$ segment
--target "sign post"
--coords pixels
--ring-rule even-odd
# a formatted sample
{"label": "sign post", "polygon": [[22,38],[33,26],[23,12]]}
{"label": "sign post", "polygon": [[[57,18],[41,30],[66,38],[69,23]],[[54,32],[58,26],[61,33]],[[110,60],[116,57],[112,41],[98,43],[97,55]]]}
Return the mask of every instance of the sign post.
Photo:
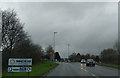
{"label": "sign post", "polygon": [[51,63],[54,63],[54,50],[52,50],[52,60],[53,62]]}
{"label": "sign post", "polygon": [[52,52],[50,52],[50,66],[52,66]]}

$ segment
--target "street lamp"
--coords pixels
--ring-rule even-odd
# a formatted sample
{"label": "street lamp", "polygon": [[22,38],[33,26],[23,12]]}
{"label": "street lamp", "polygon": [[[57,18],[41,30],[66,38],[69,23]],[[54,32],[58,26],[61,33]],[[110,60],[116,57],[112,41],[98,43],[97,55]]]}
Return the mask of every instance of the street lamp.
{"label": "street lamp", "polygon": [[68,45],[68,60],[69,58],[69,48],[70,44],[66,44]]}
{"label": "street lamp", "polygon": [[[59,33],[58,32],[54,32],[54,52],[55,52],[55,34]],[[54,55],[53,57],[53,63],[54,61]],[[54,53],[53,53],[53,54],[54,54]]]}

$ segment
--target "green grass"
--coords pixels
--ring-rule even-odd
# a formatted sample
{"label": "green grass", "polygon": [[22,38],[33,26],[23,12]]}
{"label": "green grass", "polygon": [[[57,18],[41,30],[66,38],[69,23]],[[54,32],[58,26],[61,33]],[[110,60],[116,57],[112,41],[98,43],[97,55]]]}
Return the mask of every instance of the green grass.
{"label": "green grass", "polygon": [[2,77],[2,74],[0,74],[0,78]]}
{"label": "green grass", "polygon": [[[32,72],[29,73],[29,76],[41,76],[46,73],[50,70],[54,68],[59,64],[55,63],[51,65],[53,66],[50,66],[50,61],[45,61],[44,63],[40,64],[39,64],[32,66]],[[28,76],[28,73],[26,72],[16,72],[14,73],[13,74],[13,75],[11,74],[13,73],[5,73],[4,72],[3,77],[6,76],[24,76]]]}
{"label": "green grass", "polygon": [[102,63],[95,63],[98,65],[109,67],[120,69],[120,65],[114,64]]}

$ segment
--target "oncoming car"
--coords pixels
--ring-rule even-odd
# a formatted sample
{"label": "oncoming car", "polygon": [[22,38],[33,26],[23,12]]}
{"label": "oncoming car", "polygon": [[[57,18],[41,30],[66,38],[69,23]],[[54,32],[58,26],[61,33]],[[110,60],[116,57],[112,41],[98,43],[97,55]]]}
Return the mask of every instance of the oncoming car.
{"label": "oncoming car", "polygon": [[87,60],[83,59],[82,58],[81,63],[86,63],[86,61]]}
{"label": "oncoming car", "polygon": [[95,61],[92,59],[87,59],[86,66],[95,66]]}

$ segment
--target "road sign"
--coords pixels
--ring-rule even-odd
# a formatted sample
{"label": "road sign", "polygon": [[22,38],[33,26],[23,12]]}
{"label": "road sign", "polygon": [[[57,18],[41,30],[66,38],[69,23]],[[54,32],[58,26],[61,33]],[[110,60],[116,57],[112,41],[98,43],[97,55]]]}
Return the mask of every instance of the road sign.
{"label": "road sign", "polygon": [[8,65],[11,66],[31,66],[32,64],[32,59],[30,58],[9,58]]}
{"label": "road sign", "polygon": [[52,55],[52,52],[50,52],[50,55]]}
{"label": "road sign", "polygon": [[30,67],[8,67],[8,72],[31,72],[32,70],[32,68]]}
{"label": "road sign", "polygon": [[52,51],[52,56],[54,56],[54,51]]}

